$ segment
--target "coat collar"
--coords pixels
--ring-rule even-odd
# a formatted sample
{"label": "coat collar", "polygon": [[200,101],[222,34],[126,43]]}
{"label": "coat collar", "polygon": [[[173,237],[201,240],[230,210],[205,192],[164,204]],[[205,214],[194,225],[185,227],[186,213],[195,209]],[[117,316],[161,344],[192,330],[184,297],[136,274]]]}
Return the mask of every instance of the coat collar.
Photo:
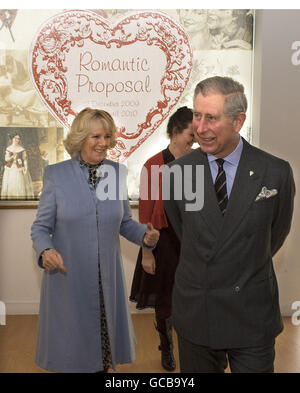
{"label": "coat collar", "polygon": [[71,161],[74,173],[75,173],[74,179],[78,186],[78,192],[80,195],[80,197],[88,201],[89,204],[94,204],[94,200],[91,189],[90,188],[86,178],[85,179],[84,173],[81,167],[80,166],[80,162],[78,158],[72,158]]}
{"label": "coat collar", "polygon": [[[80,197],[88,201],[88,205],[93,204],[95,205],[98,201],[90,187],[83,171],[80,165],[80,161],[78,157],[77,158],[73,158],[70,160],[74,173],[74,182],[76,183],[77,191]],[[103,165],[111,165],[115,166],[119,164],[105,158],[104,160],[103,158]]]}

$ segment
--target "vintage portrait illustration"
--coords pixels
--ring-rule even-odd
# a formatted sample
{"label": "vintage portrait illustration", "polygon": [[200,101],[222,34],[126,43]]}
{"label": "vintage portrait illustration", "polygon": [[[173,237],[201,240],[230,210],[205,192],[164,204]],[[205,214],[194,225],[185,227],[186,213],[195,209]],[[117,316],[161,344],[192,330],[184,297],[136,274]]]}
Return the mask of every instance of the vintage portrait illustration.
{"label": "vintage portrait illustration", "polygon": [[0,127],[0,201],[19,201],[38,200],[42,189],[42,181],[45,166],[64,160],[64,152],[63,141],[64,135],[63,128],[57,127],[42,128],[32,127]]}
{"label": "vintage portrait illustration", "polygon": [[28,70],[27,61],[27,51],[19,50],[0,50],[0,126],[25,126],[48,127],[50,116],[48,111],[37,94],[31,82]]}
{"label": "vintage portrait illustration", "polygon": [[[8,44],[5,49],[0,48],[0,207],[10,204],[33,201],[38,201],[42,190],[42,180],[45,166],[65,159],[63,143],[64,135],[64,129],[52,116],[39,97],[30,79],[28,67],[28,47],[23,50],[10,49]],[[4,20],[3,28],[9,28],[10,24]]]}
{"label": "vintage portrait illustration", "polygon": [[179,20],[182,24],[188,33],[194,50],[215,50],[232,49],[251,50],[253,38],[253,11],[245,9],[181,9],[177,11]]}

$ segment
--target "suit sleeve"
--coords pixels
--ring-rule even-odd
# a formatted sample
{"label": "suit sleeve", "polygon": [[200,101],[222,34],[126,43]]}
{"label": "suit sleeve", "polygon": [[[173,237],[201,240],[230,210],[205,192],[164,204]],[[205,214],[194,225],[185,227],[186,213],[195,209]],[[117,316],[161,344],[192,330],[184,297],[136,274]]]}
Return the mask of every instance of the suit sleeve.
{"label": "suit sleeve", "polygon": [[168,218],[180,241],[182,240],[182,219],[181,212],[179,206],[179,201],[174,199],[174,177],[169,175],[168,171],[166,166],[166,170],[163,171],[162,180],[162,190],[164,202],[164,207]]}
{"label": "suit sleeve", "polygon": [[278,200],[277,209],[274,215],[272,226],[271,250],[273,257],[277,251],[281,248],[290,230],[291,226],[294,205],[295,189],[295,185],[292,170],[289,164],[290,163],[286,163],[286,170],[284,174],[284,178],[282,186],[280,190]]}
{"label": "suit sleeve", "polygon": [[38,263],[41,268],[41,260],[40,256],[41,252],[47,248],[54,248],[51,236],[54,232],[56,219],[56,206],[55,187],[51,179],[50,172],[50,167],[47,166],[45,169],[43,183],[43,189],[39,204],[36,218],[31,228],[31,236],[33,243],[34,248],[36,251],[38,258]]}

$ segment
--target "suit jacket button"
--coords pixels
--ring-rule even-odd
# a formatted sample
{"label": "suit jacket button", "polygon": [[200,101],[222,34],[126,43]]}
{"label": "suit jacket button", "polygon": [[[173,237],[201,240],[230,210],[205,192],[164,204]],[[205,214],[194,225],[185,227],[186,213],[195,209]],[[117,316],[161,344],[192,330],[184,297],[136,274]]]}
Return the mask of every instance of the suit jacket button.
{"label": "suit jacket button", "polygon": [[237,286],[234,288],[234,292],[238,293],[240,291],[240,287],[238,286]]}

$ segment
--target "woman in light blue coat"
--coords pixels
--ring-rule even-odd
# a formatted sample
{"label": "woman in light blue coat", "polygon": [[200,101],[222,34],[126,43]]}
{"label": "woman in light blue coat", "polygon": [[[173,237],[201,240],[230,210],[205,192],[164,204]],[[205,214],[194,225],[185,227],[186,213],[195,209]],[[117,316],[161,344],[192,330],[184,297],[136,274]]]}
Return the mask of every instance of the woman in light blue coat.
{"label": "woman in light blue coat", "polygon": [[107,372],[109,367],[115,368],[116,364],[133,362],[135,354],[135,339],[128,307],[120,247],[119,234],[139,245],[146,247],[154,247],[160,234],[150,225],[142,225],[132,219],[126,191],[126,170],[124,166],[106,159],[107,150],[115,146],[116,127],[112,118],[107,112],[101,110],[86,108],[78,114],[65,141],[65,146],[72,159],[45,168],[44,185],[36,218],[32,226],[31,234],[40,267],[44,269],[41,293],[39,325],[36,360],[39,366],[48,370],[58,372]]}

